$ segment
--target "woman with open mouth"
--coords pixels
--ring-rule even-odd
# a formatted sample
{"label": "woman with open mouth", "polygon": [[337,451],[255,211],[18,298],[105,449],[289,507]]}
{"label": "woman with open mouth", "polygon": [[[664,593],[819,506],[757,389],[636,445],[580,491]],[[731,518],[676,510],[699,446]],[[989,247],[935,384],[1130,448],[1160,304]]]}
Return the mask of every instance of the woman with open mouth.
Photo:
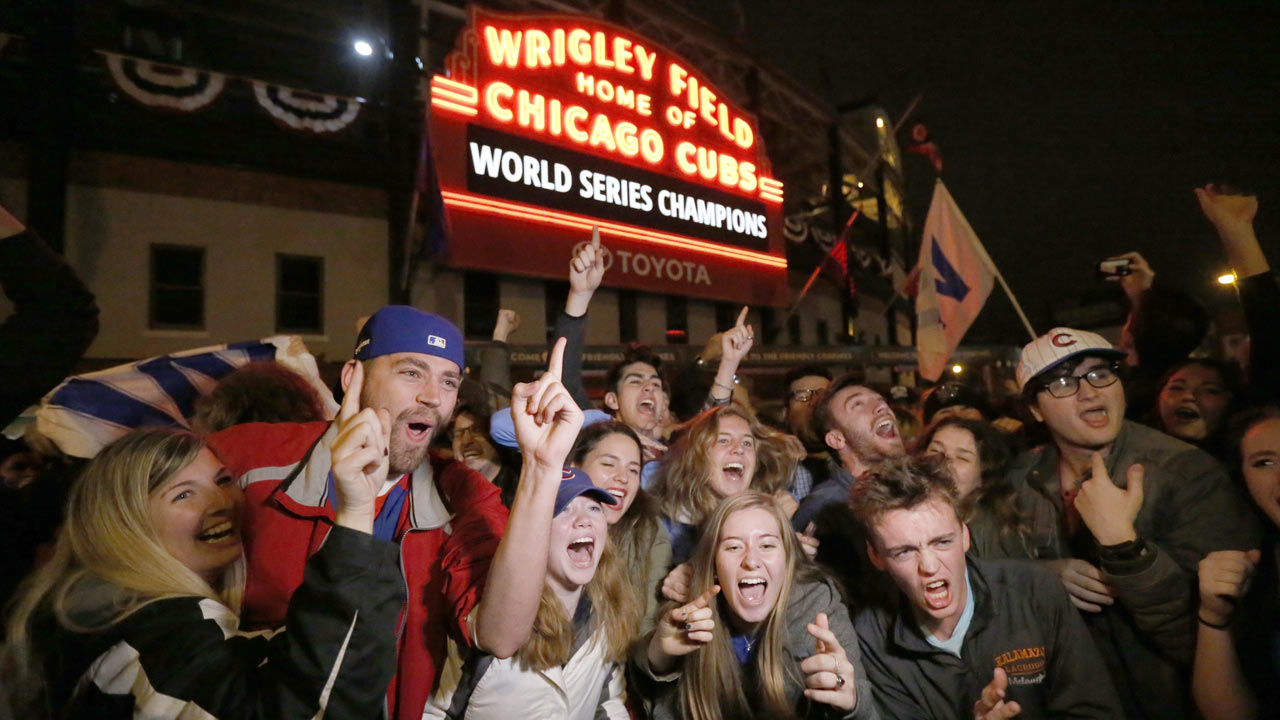
{"label": "woman with open mouth", "polygon": [[838,589],[804,554],[784,512],[771,496],[749,491],[725,501],[712,513],[692,558],[691,604],[669,604],[655,630],[636,646],[631,657],[657,698],[652,716],[657,720],[680,717],[698,720],[751,717],[786,718],[878,718],[862,666],[856,636]]}
{"label": "woman with open mouth", "polygon": [[697,540],[697,530],[721,501],[751,490],[777,497],[788,509],[788,515],[795,510],[795,502],[787,492],[797,462],[805,456],[803,445],[794,437],[763,425],[754,415],[738,406],[717,406],[701,413],[685,425],[678,440],[673,444],[658,474],[653,488],[665,514],[663,520],[672,542],[672,563],[682,563],[689,557]]}
{"label": "woman with open mouth", "polygon": [[935,455],[944,458],[962,498],[961,520],[969,526],[972,542],[971,551],[976,557],[1034,559],[1038,556],[1029,521],[1019,507],[1016,489],[1005,479],[1005,472],[1012,459],[1012,454],[1004,435],[989,422],[956,416],[948,416],[938,420],[926,429],[914,448],[917,455]]}
{"label": "woman with open mouth", "polygon": [[618,501],[616,505],[605,505],[603,509],[609,528],[609,544],[623,567],[629,568],[630,587],[638,604],[644,608],[644,621],[632,633],[635,638],[652,628],[659,606],[657,588],[670,567],[671,543],[662,523],[660,508],[655,498],[641,487],[642,445],[638,435],[627,425],[617,421],[604,421],[583,427],[569,455],[569,466],[582,469],[602,488]]}
{"label": "woman with open mouth", "polygon": [[1240,386],[1239,371],[1232,365],[1207,359],[1190,359],[1178,363],[1162,377],[1158,386],[1154,426],[1168,434],[1198,446],[1221,460],[1227,460],[1231,451],[1224,446],[1222,430]]}
{"label": "woman with open mouth", "polygon": [[363,426],[352,432],[353,442],[334,446],[335,485],[341,510],[324,545],[309,560],[305,580],[290,600],[287,629],[273,634],[239,632],[237,612],[244,567],[240,535],[241,489],[197,435],[185,431],[154,429],[131,431],[88,463],[69,493],[65,521],[51,560],[26,581],[7,625],[14,666],[7,666],[5,681],[18,696],[9,698],[25,717],[92,718],[246,717],[256,707],[255,717],[381,717],[385,689],[394,673],[397,621],[404,597],[396,547],[371,536],[373,516],[358,509],[371,504],[386,475],[386,444]]}
{"label": "woman with open mouth", "polygon": [[630,589],[625,568],[610,548],[606,508],[617,507],[619,499],[594,483],[583,470],[566,468],[557,494],[550,532],[546,577],[530,638],[513,657],[503,659],[479,653],[465,656],[454,644],[440,683],[424,709],[423,718],[502,719],[521,717],[584,720],[605,717],[614,720],[627,720],[624,673],[627,650],[644,608]]}

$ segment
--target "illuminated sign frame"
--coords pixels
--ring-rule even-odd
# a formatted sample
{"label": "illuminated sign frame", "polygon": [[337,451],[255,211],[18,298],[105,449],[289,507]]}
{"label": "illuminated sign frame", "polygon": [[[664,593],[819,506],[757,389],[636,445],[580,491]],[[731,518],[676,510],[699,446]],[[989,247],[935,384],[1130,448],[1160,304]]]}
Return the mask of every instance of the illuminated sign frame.
{"label": "illuminated sign frame", "polygon": [[563,279],[570,251],[597,225],[614,261],[605,279],[605,285],[763,305],[787,303],[787,267],[782,226],[783,184],[774,178],[755,117],[734,104],[680,56],[620,26],[592,18],[564,14],[506,15],[472,6],[469,23],[445,63],[445,74],[431,78],[431,140],[452,238],[448,264],[512,274]]}

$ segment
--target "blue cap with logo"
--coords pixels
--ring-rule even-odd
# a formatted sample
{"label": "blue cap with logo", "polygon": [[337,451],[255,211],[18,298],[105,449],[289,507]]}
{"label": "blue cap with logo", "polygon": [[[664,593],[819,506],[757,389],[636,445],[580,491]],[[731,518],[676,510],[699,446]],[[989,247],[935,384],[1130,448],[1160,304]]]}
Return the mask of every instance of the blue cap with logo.
{"label": "blue cap with logo", "polygon": [[362,361],[393,353],[418,353],[437,356],[456,363],[460,372],[465,366],[465,359],[462,333],[453,323],[439,315],[403,305],[388,305],[378,310],[365,323],[359,333],[354,354],[355,359]]}
{"label": "blue cap with logo", "polygon": [[576,498],[582,495],[586,495],[609,505],[618,505],[618,499],[605,490],[595,485],[585,471],[575,468],[565,468],[562,472],[562,479],[557,493],[553,515],[558,515]]}

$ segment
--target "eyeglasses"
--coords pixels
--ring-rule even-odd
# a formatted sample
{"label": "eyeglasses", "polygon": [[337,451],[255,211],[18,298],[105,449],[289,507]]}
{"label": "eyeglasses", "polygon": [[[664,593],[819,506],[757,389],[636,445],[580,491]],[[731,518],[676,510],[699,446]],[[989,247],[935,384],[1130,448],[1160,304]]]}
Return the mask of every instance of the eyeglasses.
{"label": "eyeglasses", "polygon": [[789,396],[792,401],[803,403],[811,403],[821,391],[813,389],[805,389],[791,392]]}
{"label": "eyeglasses", "polygon": [[1079,390],[1081,379],[1085,379],[1094,388],[1103,388],[1115,384],[1119,379],[1116,365],[1106,365],[1092,369],[1083,375],[1070,375],[1060,376],[1044,383],[1040,389],[1046,391],[1055,398],[1066,398],[1075,395]]}

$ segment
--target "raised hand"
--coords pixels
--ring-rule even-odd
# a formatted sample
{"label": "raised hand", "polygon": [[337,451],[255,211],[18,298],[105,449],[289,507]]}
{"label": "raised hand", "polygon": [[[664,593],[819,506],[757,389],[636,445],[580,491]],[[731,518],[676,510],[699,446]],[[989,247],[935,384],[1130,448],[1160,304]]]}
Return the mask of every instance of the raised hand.
{"label": "raised hand", "polygon": [[807,625],[807,630],[815,639],[815,654],[802,661],[801,670],[805,676],[805,696],[811,700],[852,712],[857,702],[855,668],[849,660],[837,637],[831,632],[827,615],[819,612],[814,622]]}
{"label": "raised hand", "polygon": [[692,581],[691,565],[686,561],[674,567],[664,579],[661,589],[662,596],[674,602],[685,603],[688,599],[688,588]]}
{"label": "raised hand", "polygon": [[749,352],[752,346],[754,338],[754,331],[751,325],[744,324],[750,308],[744,305],[734,327],[722,334],[721,343],[722,365],[731,361],[735,369],[741,361]]}
{"label": "raised hand", "polygon": [[363,362],[354,362],[351,366],[351,378],[335,421],[337,433],[331,449],[331,469],[334,476],[337,496],[335,524],[368,533],[372,531],[377,496],[387,479],[389,463],[389,448],[392,418],[387,410],[370,408],[360,409],[360,399],[363,382]]}
{"label": "raised hand", "polygon": [[1225,625],[1230,622],[1235,610],[1236,601],[1246,593],[1250,585],[1261,556],[1260,550],[1255,549],[1247,551],[1226,550],[1209,553],[1199,562],[1200,618],[1214,625]]}
{"label": "raised hand", "polygon": [[504,308],[499,310],[492,337],[493,341],[498,342],[507,342],[509,336],[519,328],[521,324],[521,316],[517,311]]}
{"label": "raised hand", "polygon": [[1123,489],[1116,486],[1109,477],[1101,454],[1095,451],[1092,456],[1093,468],[1091,478],[1082,484],[1074,503],[1081,518],[1100,545],[1106,546],[1119,544],[1138,538],[1133,524],[1143,503],[1143,467],[1138,464],[1131,465],[1127,472],[1127,487]]}
{"label": "raised hand", "polygon": [[1089,612],[1100,613],[1103,607],[1115,604],[1115,591],[1110,585],[1104,572],[1086,561],[1073,558],[1061,559],[1046,561],[1047,566],[1059,577],[1071,601],[1077,608]]}
{"label": "raised hand", "polygon": [[820,544],[820,542],[816,536],[816,524],[811,521],[806,527],[804,532],[797,533],[797,538],[800,542],[801,548],[804,553],[809,560],[815,560]]}
{"label": "raised hand", "polygon": [[1258,207],[1258,202],[1256,196],[1236,193],[1227,188],[1222,188],[1212,183],[1200,188],[1193,189],[1205,216],[1220,232],[1238,232],[1251,229]]}
{"label": "raised hand", "polygon": [[1151,288],[1154,282],[1155,272],[1142,255],[1136,252],[1129,252],[1107,258],[1107,260],[1129,259],[1129,275],[1114,275],[1106,277],[1108,281],[1118,283],[1129,299],[1131,304],[1137,305],[1143,293]]}
{"label": "raised hand", "polygon": [[578,318],[585,314],[594,293],[601,283],[605,270],[603,249],[600,244],[599,227],[593,226],[591,243],[582,245],[574,254],[569,263],[569,271],[570,291],[566,300],[565,313]]}
{"label": "raised hand", "polygon": [[561,382],[566,338],[558,339],[550,355],[548,368],[537,381],[530,383],[518,383],[513,388],[511,408],[517,442],[527,463],[532,461],[542,470],[561,469],[583,423],[583,414]]}
{"label": "raised hand", "polygon": [[674,665],[675,660],[704,646],[714,638],[715,622],[710,604],[721,589],[719,585],[714,585],[692,602],[675,608],[664,614],[653,634],[648,652],[651,666],[656,672],[664,672]]}
{"label": "raised hand", "polygon": [[997,667],[994,671],[992,681],[982,689],[980,698],[974,704],[973,713],[975,720],[1004,720],[1015,717],[1022,711],[1018,702],[1004,700],[1007,689],[1007,675],[1003,668]]}

